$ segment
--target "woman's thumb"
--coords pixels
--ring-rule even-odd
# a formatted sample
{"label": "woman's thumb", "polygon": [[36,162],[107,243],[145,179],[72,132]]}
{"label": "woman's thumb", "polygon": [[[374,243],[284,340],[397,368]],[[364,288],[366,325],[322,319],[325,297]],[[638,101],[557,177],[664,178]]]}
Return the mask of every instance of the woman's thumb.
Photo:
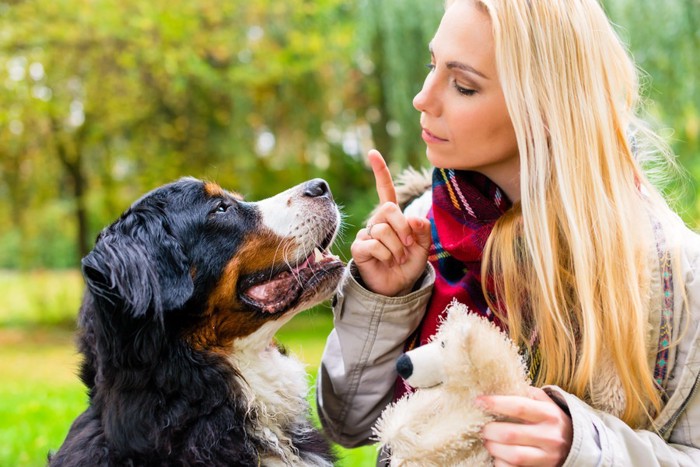
{"label": "woman's thumb", "polygon": [[419,245],[428,251],[432,240],[431,233],[430,221],[424,218],[414,217],[408,219],[408,222],[412,229],[414,238]]}

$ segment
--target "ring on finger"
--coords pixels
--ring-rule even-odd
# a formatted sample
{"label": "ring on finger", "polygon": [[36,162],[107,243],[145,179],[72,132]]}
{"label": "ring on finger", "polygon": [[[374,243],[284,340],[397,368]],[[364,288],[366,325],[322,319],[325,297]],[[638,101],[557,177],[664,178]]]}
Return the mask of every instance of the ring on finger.
{"label": "ring on finger", "polygon": [[368,237],[372,239],[374,238],[372,235],[372,229],[375,225],[376,224],[371,222],[367,224],[366,228]]}

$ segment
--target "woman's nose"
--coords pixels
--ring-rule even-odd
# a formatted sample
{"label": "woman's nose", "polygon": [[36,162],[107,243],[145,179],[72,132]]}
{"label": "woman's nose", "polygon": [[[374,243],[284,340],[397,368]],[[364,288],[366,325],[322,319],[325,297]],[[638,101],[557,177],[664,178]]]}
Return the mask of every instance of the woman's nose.
{"label": "woman's nose", "polygon": [[413,105],[415,109],[422,113],[428,113],[436,116],[439,112],[439,102],[436,96],[434,78],[433,79],[434,70],[426,78],[421,89],[415,96],[413,100]]}

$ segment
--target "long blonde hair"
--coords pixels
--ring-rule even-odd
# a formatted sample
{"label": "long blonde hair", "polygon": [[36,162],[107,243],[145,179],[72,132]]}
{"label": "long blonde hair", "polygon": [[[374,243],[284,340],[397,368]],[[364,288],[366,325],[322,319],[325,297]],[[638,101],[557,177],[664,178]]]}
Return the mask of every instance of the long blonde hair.
{"label": "long blonde hair", "polygon": [[493,279],[512,339],[527,347],[535,345],[542,359],[535,385],[556,384],[587,401],[594,397],[596,378],[603,372],[616,374],[624,399],[618,416],[632,427],[646,426],[662,404],[651,370],[645,340],[647,335],[651,266],[656,239],[648,214],[670,219],[674,217],[660,194],[646,178],[632,143],[639,146],[648,132],[636,116],[639,88],[637,70],[597,0],[483,0],[474,2],[485,9],[491,18],[499,77],[516,134],[520,153],[521,200],[511,213],[498,221],[484,253],[483,275]]}

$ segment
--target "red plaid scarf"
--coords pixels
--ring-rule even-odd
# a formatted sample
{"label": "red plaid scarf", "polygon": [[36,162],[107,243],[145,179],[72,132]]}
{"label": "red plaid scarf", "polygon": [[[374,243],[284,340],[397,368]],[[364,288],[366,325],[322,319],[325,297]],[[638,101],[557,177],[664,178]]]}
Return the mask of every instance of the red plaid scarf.
{"label": "red plaid scarf", "polygon": [[[486,177],[476,172],[440,169],[434,169],[432,185],[432,206],[427,216],[431,223],[432,243],[428,259],[436,271],[436,278],[433,292],[425,315],[419,328],[407,344],[407,349],[426,343],[436,332],[446,307],[454,298],[468,306],[471,311],[486,317],[500,326],[501,324],[488,307],[482,291],[480,270],[483,249],[496,221],[512,205],[500,188]],[[395,393],[396,400],[411,390],[399,376]]]}

